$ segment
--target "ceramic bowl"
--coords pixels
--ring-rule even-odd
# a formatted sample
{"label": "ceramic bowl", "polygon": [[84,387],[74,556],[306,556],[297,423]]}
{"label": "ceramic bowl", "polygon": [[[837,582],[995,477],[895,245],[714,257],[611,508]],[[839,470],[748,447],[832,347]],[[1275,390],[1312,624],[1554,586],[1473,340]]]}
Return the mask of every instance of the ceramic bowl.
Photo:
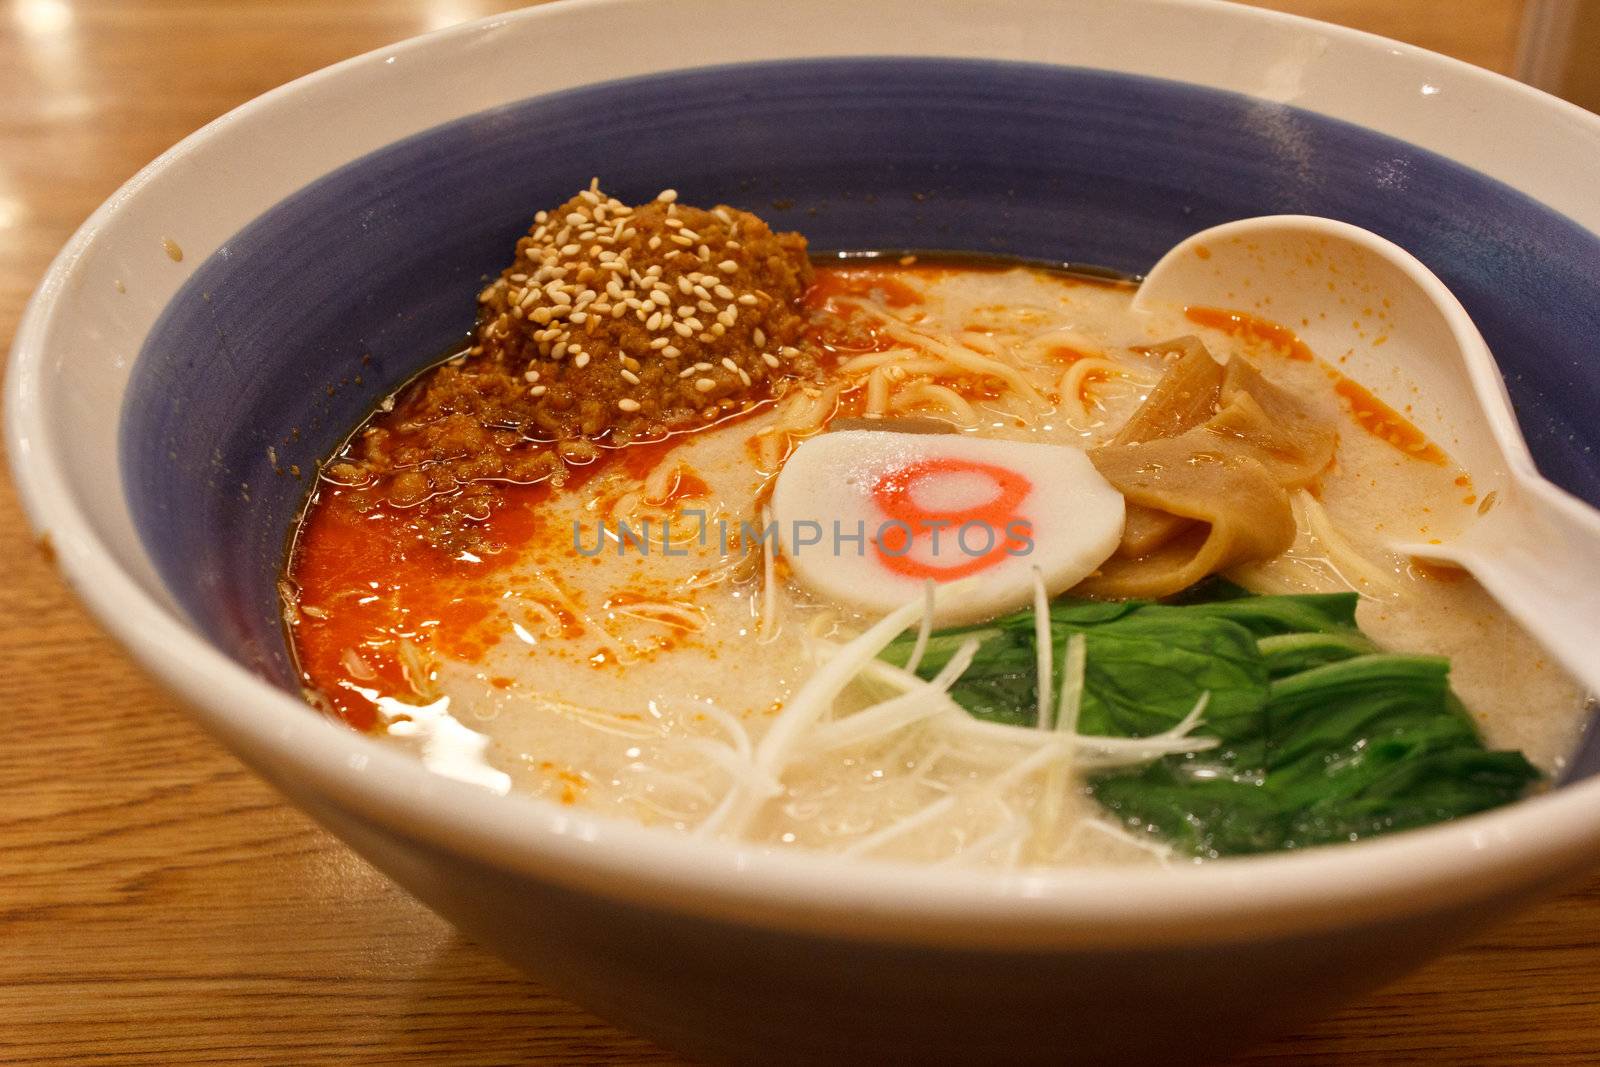
{"label": "ceramic bowl", "polygon": [[1374,229],[1415,253],[1457,292],[1501,361],[1532,450],[1547,474],[1590,502],[1600,501],[1600,361],[1591,342],[1600,334],[1600,119],[1480,70],[1374,37],[1232,5],[1163,0],[1020,0],[996,6],[941,0],[619,3],[567,3],[458,27],[345,62],[258,98],[193,135],[141,172],[91,217],[51,267],[17,334],[6,399],[10,453],[30,518],[80,597],[211,733],[361,854],[478,940],[607,1018],[697,1056],[770,1062],[1204,1058],[1299,1022],[1414,965],[1600,859],[1600,780],[1582,780],[1498,812],[1368,843],[1177,870],[987,874],[754,851],[679,838],[438,777],[399,753],[317,716],[300,701],[280,631],[274,590],[288,529],[320,460],[376,400],[470,327],[477,287],[500,266],[531,214],[599,176],[624,200],[676,186],[688,202],[731,202],[806,233],[816,248],[903,247],[998,251],[1140,271],[1185,234],[1231,218],[1287,211],[1336,217]]}

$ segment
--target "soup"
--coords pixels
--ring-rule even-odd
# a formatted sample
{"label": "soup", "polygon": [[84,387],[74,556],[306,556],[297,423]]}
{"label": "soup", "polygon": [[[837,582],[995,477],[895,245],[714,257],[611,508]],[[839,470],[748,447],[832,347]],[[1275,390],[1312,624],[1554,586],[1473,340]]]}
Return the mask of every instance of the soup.
{"label": "soup", "polygon": [[465,347],[390,398],[324,468],[287,564],[285,617],[310,701],[353,726],[409,748],[439,773],[685,834],[894,860],[1000,866],[1166,863],[1332,843],[1439,821],[1516,799],[1558,771],[1577,731],[1582,694],[1465,573],[1394,555],[1390,541],[1448,540],[1496,499],[1406,416],[1407,397],[1377,398],[1310,351],[1286,327],[1215,307],[1134,314],[1129,282],[1017,264],[905,256],[805,261],[804,242],[727,207],[698,213],[669,194],[633,209],[591,189],[537,220],[511,268],[480,295],[480,326]]}

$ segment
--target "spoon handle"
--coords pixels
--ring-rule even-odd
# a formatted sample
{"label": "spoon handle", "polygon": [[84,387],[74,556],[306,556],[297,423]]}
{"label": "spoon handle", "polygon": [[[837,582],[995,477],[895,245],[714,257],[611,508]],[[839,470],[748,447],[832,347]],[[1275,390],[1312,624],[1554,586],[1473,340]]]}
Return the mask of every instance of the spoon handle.
{"label": "spoon handle", "polygon": [[1592,694],[1600,694],[1600,513],[1540,478],[1520,485],[1517,498],[1503,514],[1482,523],[1481,536],[1469,535],[1452,555],[1457,562],[1467,567],[1492,596]]}

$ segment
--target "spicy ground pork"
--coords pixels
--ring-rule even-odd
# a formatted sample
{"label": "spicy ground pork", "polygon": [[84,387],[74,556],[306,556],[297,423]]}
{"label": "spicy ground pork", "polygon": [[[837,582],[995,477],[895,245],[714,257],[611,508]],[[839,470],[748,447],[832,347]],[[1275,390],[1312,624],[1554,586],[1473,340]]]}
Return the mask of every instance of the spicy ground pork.
{"label": "spicy ground pork", "polygon": [[758,217],[722,205],[709,211],[681,206],[670,189],[648,204],[630,208],[593,187],[551,212],[540,212],[530,233],[518,242],[516,261],[482,293],[478,346],[483,354],[528,382],[527,412],[537,430],[554,439],[655,436],[716,418],[726,401],[743,402],[794,371],[802,323],[795,306],[812,278],[804,238],[795,233],[776,234]]}
{"label": "spicy ground pork", "polygon": [[370,485],[374,500],[405,506],[426,502],[453,529],[493,505],[493,482],[561,481],[568,465],[588,463],[604,448],[705,426],[765,398],[785,379],[814,374],[814,363],[799,344],[804,325],[798,302],[812,280],[805,239],[797,233],[774,233],[759,217],[724,205],[706,210],[680,205],[671,189],[644,205],[630,206],[602,192],[597,181],[558,208],[539,212],[509,266],[479,294],[479,319],[468,351],[423,376],[370,424],[326,473],[337,482]]}

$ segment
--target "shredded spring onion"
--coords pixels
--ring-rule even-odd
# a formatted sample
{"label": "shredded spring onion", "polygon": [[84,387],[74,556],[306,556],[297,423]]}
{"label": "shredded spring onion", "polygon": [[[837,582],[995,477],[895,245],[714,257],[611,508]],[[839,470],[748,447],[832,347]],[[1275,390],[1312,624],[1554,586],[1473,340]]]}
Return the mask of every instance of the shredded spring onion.
{"label": "shredded spring onion", "polygon": [[1032,573],[1037,682],[1037,727],[1041,730],[1048,728],[1052,717],[1053,675],[1053,643],[1051,637],[1048,595],[1046,591],[1040,569],[1034,566]]}
{"label": "shredded spring onion", "polygon": [[934,698],[945,693],[969,667],[981,644],[976,638],[966,640],[934,679],[841,720],[819,726],[808,748],[808,754],[817,754],[881,738],[929,717],[946,712],[949,706]]}
{"label": "shredded spring onion", "polygon": [[1055,729],[1061,733],[1076,734],[1081,709],[1086,667],[1086,636],[1082,633],[1073,633],[1068,639],[1065,649],[1062,684],[1055,714]]}
{"label": "shredded spring onion", "polygon": [[[758,770],[774,781],[781,781],[783,773],[803,743],[804,735],[831,710],[836,699],[877,654],[926,612],[925,596],[895,609],[825,662],[794,694],[755,749],[753,761]],[[697,830],[702,835],[723,832],[736,836],[743,833],[765,799],[736,784],[725,801]],[[959,595],[972,587],[968,581],[945,585],[941,593]]]}
{"label": "shredded spring onion", "polygon": [[926,650],[933,628],[935,588],[935,582],[930,578],[924,582],[924,612],[911,653],[905,666],[905,671],[914,674]]}

